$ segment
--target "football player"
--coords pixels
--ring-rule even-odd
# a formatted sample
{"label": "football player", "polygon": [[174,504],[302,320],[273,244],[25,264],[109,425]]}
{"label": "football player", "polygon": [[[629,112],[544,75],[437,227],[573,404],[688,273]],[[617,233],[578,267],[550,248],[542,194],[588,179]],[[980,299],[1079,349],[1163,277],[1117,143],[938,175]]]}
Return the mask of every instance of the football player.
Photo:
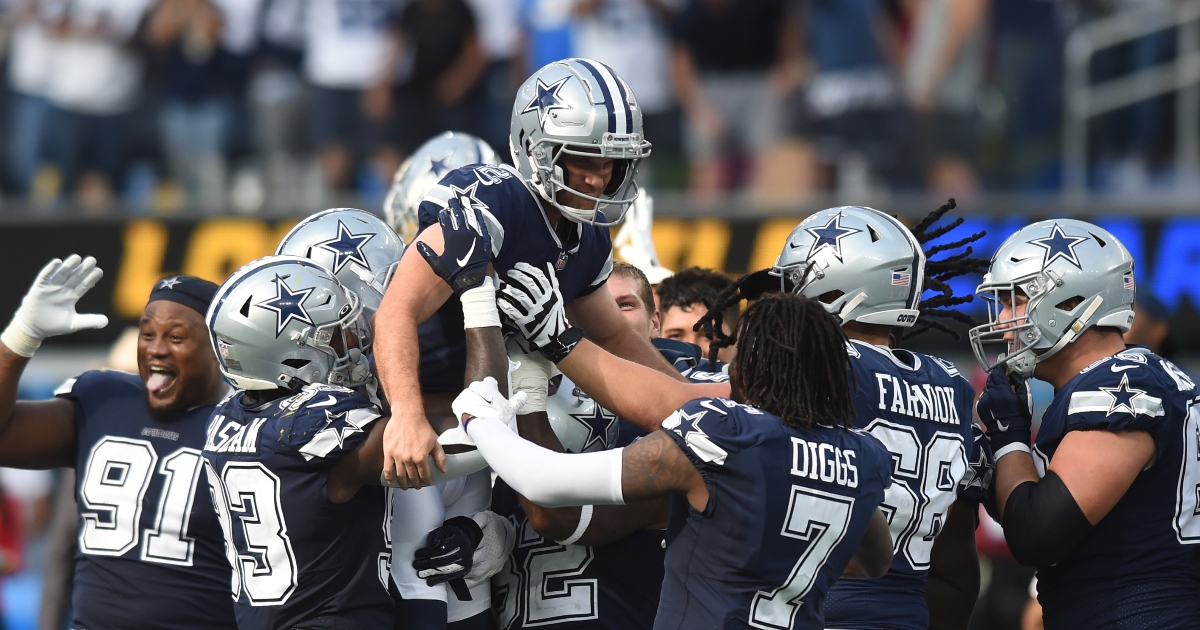
{"label": "football player", "polygon": [[[541,507],[519,495],[501,479],[493,491],[493,510],[516,520],[519,543],[513,550],[509,567],[495,578],[495,606],[501,627],[510,630],[529,627],[581,628],[596,627],[617,629],[652,628],[663,580],[664,535],[670,501],[660,498],[624,506]],[[513,374],[514,387],[529,394],[529,400],[518,412],[517,425],[520,436],[553,451],[590,452],[627,446],[646,433],[606,410],[562,374],[553,379],[548,391],[530,392],[524,388],[523,367]],[[606,285],[609,294],[633,329],[650,340],[659,335],[659,317],[648,278],[633,265],[617,261]],[[573,587],[565,593],[546,577],[570,574]],[[540,406],[529,405],[539,394],[545,402]],[[705,379],[726,378],[724,374],[704,375]],[[691,363],[681,362],[676,366],[691,370]],[[521,363],[541,357],[522,356]]]}
{"label": "football player", "polygon": [[450,172],[466,166],[475,165],[498,166],[502,162],[490,145],[482,139],[467,133],[447,131],[425,142],[402,164],[396,172],[390,189],[384,201],[383,210],[388,223],[405,243],[411,242],[418,232],[419,222],[419,207],[430,190]]}
{"label": "football player", "polygon": [[[442,475],[435,486],[407,491],[394,490],[389,493],[391,509],[392,576],[402,600],[400,604],[406,627],[416,630],[422,627],[417,619],[428,606],[418,600],[439,602],[428,616],[436,619],[443,608],[448,609],[445,616],[451,624],[486,614],[490,607],[490,587],[484,580],[471,585],[471,600],[465,601],[449,596],[443,584],[429,584],[418,576],[412,565],[415,551],[425,545],[428,532],[442,524],[447,518],[479,516],[476,520],[485,532],[507,525],[507,521],[485,512],[490,501],[491,478],[481,457],[474,469],[456,465],[457,475]],[[370,213],[350,208],[336,208],[317,213],[303,220],[285,236],[277,249],[278,255],[297,255],[313,261],[334,275],[341,284],[361,296],[364,313],[369,321],[377,310],[404,250],[403,243],[387,223]],[[478,141],[462,133],[435,138],[421,150],[458,163],[481,152]],[[365,388],[386,415],[391,412],[373,380]],[[467,454],[450,454],[449,458],[466,458]],[[411,160],[408,169],[400,174],[415,172]],[[434,626],[444,625],[445,620],[438,620]],[[413,160],[422,158],[420,150]],[[411,178],[402,177],[398,181],[407,181]]]}
{"label": "football player", "polygon": [[[504,423],[525,396],[507,402],[490,381],[475,383],[454,402],[454,411],[494,470],[517,491],[537,505],[621,504],[670,495],[673,500],[663,588],[654,627],[732,627],[821,628],[821,605],[827,589],[855,558],[853,573],[867,577],[883,575],[892,558],[892,546],[883,514],[876,509],[891,481],[891,457],[876,438],[848,427],[853,414],[847,363],[847,345],[836,320],[816,301],[787,294],[761,299],[749,307],[735,328],[742,347],[730,367],[733,398],[703,398],[691,401],[662,421],[663,428],[625,448],[579,455],[554,453],[515,436]],[[562,320],[561,307],[548,317]]]}
{"label": "football player", "polygon": [[[554,265],[572,318],[599,345],[615,354],[680,378],[646,340],[632,333],[607,295],[597,292],[611,272],[612,250],[608,229],[637,197],[636,170],[638,161],[650,153],[650,145],[642,136],[641,111],[627,85],[602,63],[581,59],[553,62],[534,73],[520,89],[512,112],[511,151],[515,166],[471,166],[452,171],[427,195],[420,208],[420,230],[415,247],[441,253],[444,233],[437,213],[451,202],[483,214],[491,241],[492,264],[501,278],[518,263]],[[385,432],[385,476],[405,487],[430,484],[429,457],[443,471],[445,455],[429,422],[427,406],[439,404],[446,408],[463,384],[462,311],[452,298],[453,291],[418,256],[406,255],[377,315],[379,377],[394,410]]]}
{"label": "football player", "polygon": [[[1134,259],[1114,235],[1095,225],[1075,220],[1059,219],[1035,223],[1016,232],[997,250],[977,294],[991,302],[990,322],[971,330],[972,345],[989,378],[976,406],[996,455],[995,489],[998,512],[1008,544],[1018,562],[1038,568],[1038,592],[1046,628],[1194,628],[1200,618],[1200,509],[1199,411],[1195,383],[1175,365],[1141,347],[1127,347],[1121,337],[1133,321],[1135,290]],[[1044,414],[1031,452],[1031,400],[1026,380],[1032,376],[1050,382],[1057,392]],[[990,344],[1001,344],[1003,351],[996,360]]]}
{"label": "football player", "polygon": [[138,374],[107,370],[88,371],[64,383],[51,401],[15,401],[20,375],[44,338],[107,325],[104,315],[76,313],[76,303],[103,275],[94,258],[74,256],[53,260],[41,270],[0,341],[0,465],[25,468],[74,467],[79,520],[72,600],[72,628],[235,628],[234,611],[229,595],[230,567],[224,557],[221,531],[207,489],[197,490],[207,421],[215,406],[228,392],[207,337],[203,315],[218,287],[212,283],[189,276],[172,276],[156,282],[139,322]]}
{"label": "football player", "polygon": [[[230,563],[235,567],[233,587],[240,627],[390,627],[393,622],[393,601],[389,591],[388,513],[382,488],[381,410],[365,393],[352,389],[368,382],[371,332],[357,294],[345,289],[328,271],[306,259],[278,255],[256,261],[238,271],[223,285],[207,315],[213,345],[218,351],[221,370],[239,390],[215,411],[203,452],[225,534]],[[431,553],[418,554],[438,579],[461,577],[472,568],[472,553],[481,540],[458,527],[447,527],[430,535]],[[473,363],[503,376],[507,361],[501,350],[496,357],[480,356]],[[495,335],[494,344],[502,346],[498,325],[473,335]]]}

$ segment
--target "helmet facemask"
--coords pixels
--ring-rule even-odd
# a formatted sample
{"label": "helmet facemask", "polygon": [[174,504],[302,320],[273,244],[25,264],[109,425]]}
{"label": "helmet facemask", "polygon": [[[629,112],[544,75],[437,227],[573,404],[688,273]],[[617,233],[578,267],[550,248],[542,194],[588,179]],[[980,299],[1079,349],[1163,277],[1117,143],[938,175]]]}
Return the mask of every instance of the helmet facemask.
{"label": "helmet facemask", "polygon": [[[524,158],[533,166],[534,186],[541,196],[571,221],[607,227],[619,224],[640,193],[636,180],[637,167],[640,159],[650,154],[650,145],[637,134],[623,134],[605,133],[601,146],[542,138],[536,145],[526,142]],[[563,155],[614,160],[612,177],[600,196],[585,194],[571,187],[568,180],[566,167],[558,164]],[[566,192],[592,203],[592,208],[574,208],[559,202],[557,196],[559,192]],[[615,217],[605,216],[606,221],[596,221],[598,211],[616,209]]]}
{"label": "helmet facemask", "polygon": [[[1020,277],[1007,282],[991,282],[990,273],[976,290],[976,295],[985,301],[988,309],[988,323],[971,329],[969,333],[970,342],[978,362],[988,370],[1004,363],[1009,373],[1025,378],[1032,377],[1037,364],[1047,360],[1096,323],[1092,318],[1104,301],[1099,295],[1088,299],[1075,295],[1053,296],[1054,290],[1063,283],[1052,270],[1047,269],[1040,272]],[[992,361],[987,358],[987,347],[994,344],[1005,344],[1005,350]],[[1011,316],[1001,319],[1006,306],[1010,307]],[[1025,313],[1018,315],[1017,310],[1023,302]],[[1011,333],[1011,339],[1004,338]]]}
{"label": "helmet facemask", "polygon": [[331,356],[333,360],[325,379],[328,384],[351,388],[365,384],[370,378],[369,359],[372,337],[371,327],[364,313],[362,301],[356,293],[341,287],[349,301],[338,320],[315,327],[310,334],[302,334],[301,342]]}

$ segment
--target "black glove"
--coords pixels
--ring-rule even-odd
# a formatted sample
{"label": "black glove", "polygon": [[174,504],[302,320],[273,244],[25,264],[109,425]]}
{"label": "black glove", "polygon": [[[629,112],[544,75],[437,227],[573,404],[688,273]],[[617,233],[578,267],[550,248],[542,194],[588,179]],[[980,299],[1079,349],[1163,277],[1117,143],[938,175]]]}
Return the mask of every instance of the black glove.
{"label": "black glove", "polygon": [[1032,428],[1032,397],[1026,381],[1022,379],[1014,381],[1007,376],[1006,367],[1002,364],[993,368],[989,373],[984,389],[976,404],[977,412],[987,428],[987,436],[997,460],[1012,450],[1011,445],[1020,444],[1028,448],[1031,442]]}
{"label": "black glove", "polygon": [[491,241],[481,212],[476,209],[464,210],[457,198],[450,198],[445,209],[438,213],[444,239],[444,252],[438,256],[425,242],[417,241],[416,246],[419,252],[436,274],[440,277],[459,295],[468,290],[480,286],[486,276],[487,265],[492,261]]}
{"label": "black glove", "polygon": [[447,520],[442,526],[433,530],[428,536],[426,546],[415,551],[413,566],[420,578],[426,579],[427,584],[431,586],[447,581],[460,601],[471,601],[472,598],[464,579],[472,568],[474,551],[484,536],[480,526],[469,517],[459,516]]}
{"label": "black glove", "polygon": [[512,326],[516,327],[532,349],[537,350],[550,361],[557,363],[566,357],[584,336],[583,329],[571,327],[566,317],[564,300],[552,265],[547,262],[545,270],[520,261],[508,273],[508,278],[503,281],[497,297],[497,307]]}

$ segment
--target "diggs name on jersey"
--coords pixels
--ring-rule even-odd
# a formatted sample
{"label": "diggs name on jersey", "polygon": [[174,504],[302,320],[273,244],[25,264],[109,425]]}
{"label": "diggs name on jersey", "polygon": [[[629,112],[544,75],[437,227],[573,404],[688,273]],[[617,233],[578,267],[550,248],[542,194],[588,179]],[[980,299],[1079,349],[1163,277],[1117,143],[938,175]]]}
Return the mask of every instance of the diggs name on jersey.
{"label": "diggs name on jersey", "polygon": [[793,450],[791,474],[803,478],[837,484],[851,488],[858,488],[858,470],[854,463],[858,458],[856,451],[849,449],[842,449],[832,444],[824,442],[808,441],[795,436],[791,437]]}

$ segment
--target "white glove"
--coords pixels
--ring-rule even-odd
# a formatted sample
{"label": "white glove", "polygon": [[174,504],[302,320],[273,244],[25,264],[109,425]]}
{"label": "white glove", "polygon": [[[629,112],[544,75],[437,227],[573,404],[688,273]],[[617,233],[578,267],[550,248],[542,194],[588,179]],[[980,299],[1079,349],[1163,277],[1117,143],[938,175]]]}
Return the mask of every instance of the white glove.
{"label": "white glove", "polygon": [[24,357],[31,357],[45,338],[72,333],[80,330],[102,328],[108,325],[108,318],[101,314],[80,314],[76,312],[76,305],[79,299],[101,279],[103,272],[96,265],[96,260],[90,256],[84,259],[73,253],[65,260],[54,259],[42,269],[24,298],[11,323],[0,336],[0,340],[15,353]]}
{"label": "white glove", "polygon": [[482,380],[471,383],[469,387],[459,394],[452,403],[452,410],[459,425],[442,433],[437,440],[441,444],[455,444],[474,446],[474,440],[467,434],[463,417],[476,418],[496,418],[511,428],[515,422],[516,411],[526,402],[526,393],[516,392],[511,399],[507,399],[499,392],[497,380],[489,376]]}
{"label": "white glove", "polygon": [[509,520],[491,511],[482,511],[470,517],[481,527],[483,536],[474,553],[472,568],[464,579],[468,587],[472,588],[487,581],[503,568],[515,544],[515,528]]}
{"label": "white glove", "polygon": [[566,318],[563,300],[556,275],[551,264],[547,263],[545,272],[535,266],[520,262],[508,272],[509,281],[503,283],[498,301],[499,310],[520,330],[533,347],[540,349],[548,346],[569,327]]}

